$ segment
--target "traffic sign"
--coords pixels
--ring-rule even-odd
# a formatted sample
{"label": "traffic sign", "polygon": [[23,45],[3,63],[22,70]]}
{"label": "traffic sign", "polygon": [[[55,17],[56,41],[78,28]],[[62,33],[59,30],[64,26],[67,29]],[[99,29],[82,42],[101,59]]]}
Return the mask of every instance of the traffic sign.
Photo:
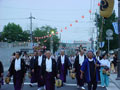
{"label": "traffic sign", "polygon": [[113,37],[106,37],[107,40],[113,40]]}
{"label": "traffic sign", "polygon": [[113,35],[113,31],[110,29],[109,28],[106,32],[106,34],[109,38],[110,37]]}

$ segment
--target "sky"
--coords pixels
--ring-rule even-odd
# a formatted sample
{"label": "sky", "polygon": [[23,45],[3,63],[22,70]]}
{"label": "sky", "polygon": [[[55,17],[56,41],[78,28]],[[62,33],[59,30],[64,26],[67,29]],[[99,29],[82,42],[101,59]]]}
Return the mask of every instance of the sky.
{"label": "sky", "polygon": [[[32,16],[36,18],[33,21],[33,30],[37,27],[48,25],[52,27],[56,27],[59,33],[59,37],[61,33],[61,41],[64,42],[83,41],[90,41],[88,40],[92,37],[92,33],[95,39],[96,35],[96,30],[97,30],[94,24],[95,24],[94,19],[94,14],[95,12],[99,13],[99,9],[98,2],[99,4],[100,0],[0,0],[0,31],[2,31],[4,26],[5,24],[6,26],[9,22],[13,22],[20,25],[23,29],[24,30],[29,30],[30,28],[30,20],[28,19],[30,15],[31,12],[32,14]],[[115,4],[114,8],[117,15],[118,10],[117,5],[117,0],[115,0]],[[93,11],[92,12],[92,14],[89,13],[89,10]],[[78,20],[78,23],[75,22],[75,20]],[[72,24],[72,27],[70,27],[70,24]],[[67,27],[67,30],[65,30],[65,27]],[[60,32],[62,28],[63,32]],[[83,16],[84,16],[84,18],[80,18]],[[93,32],[94,29],[94,34]]]}

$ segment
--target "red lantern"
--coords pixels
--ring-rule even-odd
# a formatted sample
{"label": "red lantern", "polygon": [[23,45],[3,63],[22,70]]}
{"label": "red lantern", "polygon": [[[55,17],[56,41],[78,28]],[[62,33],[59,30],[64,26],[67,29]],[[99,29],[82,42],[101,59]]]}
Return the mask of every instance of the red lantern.
{"label": "red lantern", "polygon": [[81,17],[84,18],[84,16]]}
{"label": "red lantern", "polygon": [[67,27],[64,28],[67,30]]}
{"label": "red lantern", "polygon": [[69,25],[72,27],[72,24]]}
{"label": "red lantern", "polygon": [[63,32],[62,28],[61,31],[62,32]]}
{"label": "red lantern", "polygon": [[78,23],[78,20],[74,21],[77,23]]}
{"label": "red lantern", "polygon": [[48,36],[51,37],[51,34]]}
{"label": "red lantern", "polygon": [[100,6],[100,3],[98,3],[98,6]]}
{"label": "red lantern", "polygon": [[58,34],[58,32],[55,33]]}
{"label": "red lantern", "polygon": [[92,13],[91,9],[90,11],[89,9],[89,13]]}

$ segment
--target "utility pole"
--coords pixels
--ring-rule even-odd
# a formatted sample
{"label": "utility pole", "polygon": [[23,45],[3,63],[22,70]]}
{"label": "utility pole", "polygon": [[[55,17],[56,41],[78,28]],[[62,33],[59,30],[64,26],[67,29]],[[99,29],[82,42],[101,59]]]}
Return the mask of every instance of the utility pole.
{"label": "utility pole", "polygon": [[29,16],[30,22],[30,40],[32,47],[33,45],[33,40],[32,29],[33,29],[32,25],[32,23],[33,25],[32,20],[36,18],[32,16],[32,13],[30,13],[30,18]]}
{"label": "utility pole", "polygon": [[53,34],[51,37],[51,44],[50,46],[51,50],[52,55],[53,53]]}
{"label": "utility pole", "polygon": [[117,80],[120,80],[120,0],[118,0],[118,33],[119,31],[118,40],[118,54],[117,67]]}
{"label": "utility pole", "polygon": [[92,31],[91,34],[92,32],[91,43],[91,48],[94,52],[94,35],[95,31],[94,33],[94,27],[92,27]]}
{"label": "utility pole", "polygon": [[[100,30],[100,42],[102,44],[103,41],[103,38],[102,37],[103,37],[103,26],[104,26],[104,18],[102,17],[102,25],[101,25],[101,30]],[[101,50],[102,50],[102,47],[101,47]],[[102,45],[101,45],[102,46]]]}
{"label": "utility pole", "polygon": [[97,35],[97,42],[96,40],[97,51],[99,48],[99,41],[98,43],[99,39],[99,32],[98,34],[99,31],[97,27],[97,33],[96,31]]}

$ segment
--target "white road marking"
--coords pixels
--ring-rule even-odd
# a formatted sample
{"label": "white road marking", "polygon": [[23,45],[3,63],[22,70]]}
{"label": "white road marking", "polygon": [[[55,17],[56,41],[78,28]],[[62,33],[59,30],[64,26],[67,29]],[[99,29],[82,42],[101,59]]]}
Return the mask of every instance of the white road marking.
{"label": "white road marking", "polygon": [[[65,86],[76,86],[77,88],[77,84],[74,84],[64,83]],[[32,83],[26,82],[25,81],[24,85],[30,85]],[[13,85],[13,82],[8,83],[11,85]],[[98,87],[100,87],[102,86],[98,84]],[[37,83],[34,83],[34,85],[37,85]],[[88,84],[84,85],[87,86],[87,85]]]}

